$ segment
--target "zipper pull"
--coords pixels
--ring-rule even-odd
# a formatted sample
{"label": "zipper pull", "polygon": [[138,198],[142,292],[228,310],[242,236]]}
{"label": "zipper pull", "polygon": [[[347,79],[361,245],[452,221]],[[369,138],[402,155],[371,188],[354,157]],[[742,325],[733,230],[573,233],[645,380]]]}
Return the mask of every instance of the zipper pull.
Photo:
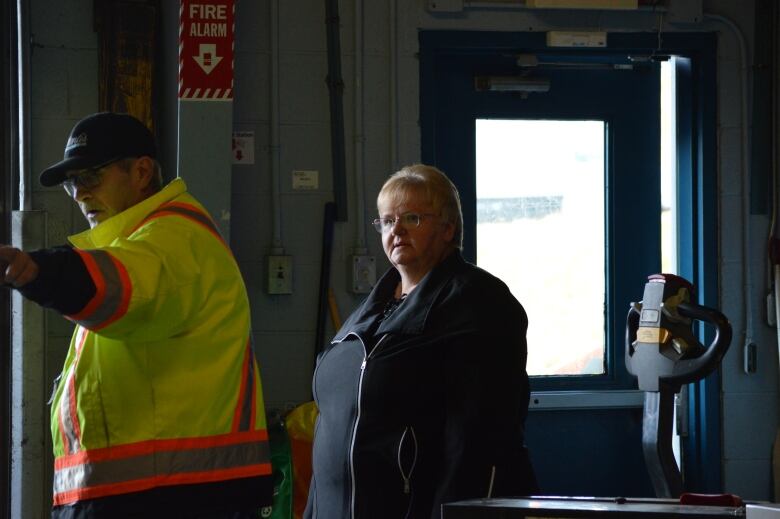
{"label": "zipper pull", "polygon": [[410,483],[408,478],[404,478],[404,494],[407,494],[407,496],[410,492]]}
{"label": "zipper pull", "polygon": [[367,361],[367,358],[364,358],[360,367],[361,371],[363,371],[365,369]]}

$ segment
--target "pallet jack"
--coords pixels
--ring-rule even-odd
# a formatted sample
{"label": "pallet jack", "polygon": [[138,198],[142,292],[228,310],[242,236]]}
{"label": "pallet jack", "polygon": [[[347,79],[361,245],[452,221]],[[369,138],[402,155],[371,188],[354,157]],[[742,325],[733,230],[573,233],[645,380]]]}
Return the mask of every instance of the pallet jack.
{"label": "pallet jack", "polygon": [[[726,317],[717,310],[696,304],[694,286],[679,276],[668,274],[655,274],[648,277],[642,302],[631,304],[627,315],[625,361],[628,372],[637,377],[639,389],[645,391],[642,446],[644,456],[656,498],[544,497],[481,499],[443,505],[443,519],[515,519],[530,517],[578,518],[589,517],[714,519],[724,517],[745,517],[746,508],[738,497],[729,495],[705,496],[684,493],[682,478],[672,451],[672,423],[674,415],[674,396],[684,385],[704,378],[717,368],[731,343],[732,329]],[[694,327],[696,320],[715,327],[713,343],[706,347],[697,339]]]}
{"label": "pallet jack", "polygon": [[[725,316],[717,310],[692,303],[695,288],[686,279],[670,274],[649,275],[642,302],[630,304],[626,326],[625,364],[628,371],[637,378],[639,390],[645,391],[642,446],[648,472],[657,498],[679,498],[683,493],[683,481],[672,451],[672,422],[674,418],[674,398],[683,385],[700,380],[716,369],[730,345],[732,333],[731,327]],[[715,326],[715,337],[709,347],[704,347],[695,336],[693,326],[694,319]]]}

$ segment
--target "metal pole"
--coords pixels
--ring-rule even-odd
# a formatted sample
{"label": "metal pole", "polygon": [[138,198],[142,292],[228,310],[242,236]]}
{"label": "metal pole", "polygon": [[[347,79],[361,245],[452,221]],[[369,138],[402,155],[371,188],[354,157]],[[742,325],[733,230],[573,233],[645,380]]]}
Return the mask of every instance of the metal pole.
{"label": "metal pole", "polygon": [[343,104],[343,93],[344,85],[341,73],[340,44],[339,26],[340,22],[338,6],[338,0],[326,0],[326,17],[328,61],[328,75],[326,81],[330,94],[331,143],[334,195],[336,206],[336,221],[346,221],[348,217],[345,157]]}

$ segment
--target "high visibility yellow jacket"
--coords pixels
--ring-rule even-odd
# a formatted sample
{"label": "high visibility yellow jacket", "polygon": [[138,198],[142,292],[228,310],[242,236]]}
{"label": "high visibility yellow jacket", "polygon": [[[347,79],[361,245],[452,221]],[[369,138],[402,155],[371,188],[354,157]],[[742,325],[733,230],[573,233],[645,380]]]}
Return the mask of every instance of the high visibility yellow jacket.
{"label": "high visibility yellow jacket", "polygon": [[95,286],[94,296],[79,312],[65,316],[76,324],[60,380],[54,394],[51,409],[51,424],[55,458],[54,506],[163,487],[271,476],[265,415],[259,373],[251,345],[249,304],[244,284],[234,258],[205,209],[187,193],[183,180],[175,180],[155,195],[71,239]]}

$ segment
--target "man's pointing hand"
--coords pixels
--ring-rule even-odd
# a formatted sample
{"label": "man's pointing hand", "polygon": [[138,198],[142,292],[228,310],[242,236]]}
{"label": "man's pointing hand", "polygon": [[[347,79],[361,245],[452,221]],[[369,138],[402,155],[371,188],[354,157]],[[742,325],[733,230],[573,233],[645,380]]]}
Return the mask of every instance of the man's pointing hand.
{"label": "man's pointing hand", "polygon": [[38,274],[38,266],[29,254],[19,249],[10,246],[0,245],[0,283],[17,288],[21,287],[31,282],[37,278]]}

